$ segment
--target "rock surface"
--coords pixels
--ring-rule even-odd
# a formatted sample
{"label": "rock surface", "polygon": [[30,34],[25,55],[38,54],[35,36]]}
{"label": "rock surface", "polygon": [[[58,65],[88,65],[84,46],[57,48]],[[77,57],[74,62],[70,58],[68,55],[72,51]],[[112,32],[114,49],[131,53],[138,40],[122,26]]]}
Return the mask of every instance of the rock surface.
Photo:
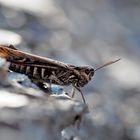
{"label": "rock surface", "polygon": [[[81,117],[87,112],[87,106],[84,104],[77,101],[75,101],[71,99],[66,95],[60,94],[62,95],[49,96],[39,90],[35,90],[32,88],[27,88],[23,87],[17,83],[16,82],[12,84],[7,80],[6,70],[7,62],[6,64],[4,60],[1,60],[1,64],[0,71],[1,75],[0,92],[0,140],[21,140],[19,139],[25,140],[23,139],[30,140],[32,139],[39,140],[45,139],[50,140],[61,140],[62,138],[62,131],[64,131],[66,127],[67,128],[73,126],[76,130],[77,126],[77,122],[80,121]],[[78,130],[76,134],[71,136],[72,137],[76,137],[74,136],[78,135]]]}
{"label": "rock surface", "polygon": [[[115,59],[122,58],[121,61],[109,67],[107,67],[97,72],[90,83],[82,89],[83,92],[89,107],[89,113],[85,115],[82,115],[82,119],[79,131],[71,126],[62,131],[63,138],[72,139],[71,134],[76,135],[75,139],[88,140],[138,140],[140,139],[140,78],[139,74],[140,66],[140,19],[140,0],[59,0],[32,0],[28,1],[22,0],[19,1],[15,0],[0,0],[0,29],[1,33],[0,40],[4,43],[13,43],[17,45],[16,47],[22,50],[35,54],[59,60],[63,62],[79,65],[91,65],[95,68],[107,62]],[[16,86],[20,87],[20,90],[16,91],[22,94],[28,92],[28,94],[35,93],[37,92],[36,96],[42,96],[41,91],[37,91],[38,88],[25,76],[14,73],[9,73],[7,77],[12,85],[16,83]],[[15,93],[15,88],[11,88],[8,86],[4,87],[3,79],[0,80],[1,86],[1,90],[6,93],[9,88],[11,93]],[[35,128],[37,127],[31,127],[34,132],[41,132],[36,139],[44,133],[43,127],[40,127],[40,131]],[[65,87],[64,91],[70,93],[71,87]],[[81,100],[80,94],[76,94],[76,99]],[[18,102],[19,105],[25,103],[26,99],[23,98],[24,102]],[[27,91],[27,87],[33,88]],[[2,78],[4,74],[3,72],[0,76]],[[54,87],[54,92],[58,90]],[[15,81],[20,81],[20,84],[19,84]],[[13,97],[5,99],[11,99]],[[47,139],[43,137],[42,139]]]}

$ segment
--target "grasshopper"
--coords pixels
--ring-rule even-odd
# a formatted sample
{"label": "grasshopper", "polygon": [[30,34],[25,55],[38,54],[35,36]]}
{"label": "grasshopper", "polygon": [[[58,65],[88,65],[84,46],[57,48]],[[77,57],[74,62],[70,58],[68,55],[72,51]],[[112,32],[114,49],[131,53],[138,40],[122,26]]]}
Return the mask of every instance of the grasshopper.
{"label": "grasshopper", "polygon": [[10,63],[9,70],[27,75],[31,80],[39,86],[40,85],[44,83],[54,84],[63,86],[67,86],[72,85],[73,87],[73,92],[72,97],[74,97],[75,89],[77,89],[81,94],[83,100],[85,103],[85,99],[83,94],[81,90],[81,87],[83,87],[91,80],[94,75],[96,71],[104,67],[114,63],[120,60],[121,59],[118,59],[114,61],[109,62],[95,69],[93,67],[89,66],[79,66],[68,64],[58,61],[43,57],[24,52],[19,50],[12,45],[7,46],[5,45],[0,45],[0,57],[4,58]]}

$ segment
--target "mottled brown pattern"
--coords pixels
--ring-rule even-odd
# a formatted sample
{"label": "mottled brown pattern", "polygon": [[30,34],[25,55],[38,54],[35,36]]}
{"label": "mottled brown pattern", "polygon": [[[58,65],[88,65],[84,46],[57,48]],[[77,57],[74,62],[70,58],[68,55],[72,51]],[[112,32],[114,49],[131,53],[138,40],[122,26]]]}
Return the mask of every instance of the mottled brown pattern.
{"label": "mottled brown pattern", "polygon": [[34,55],[24,52],[17,50],[14,46],[10,45],[11,46],[0,46],[0,57],[3,57],[7,59],[10,63],[9,69],[13,71],[25,74],[33,81],[37,81],[41,83],[47,82],[47,83],[60,85],[65,86],[71,85],[78,90],[81,94],[83,98],[83,99],[85,103],[85,100],[80,88],[84,86],[90,81],[94,74],[96,70],[97,70],[103,67],[111,64],[119,60],[109,62],[104,65],[100,67],[95,70],[90,66],[78,66],[66,64],[58,61],[42,57]]}

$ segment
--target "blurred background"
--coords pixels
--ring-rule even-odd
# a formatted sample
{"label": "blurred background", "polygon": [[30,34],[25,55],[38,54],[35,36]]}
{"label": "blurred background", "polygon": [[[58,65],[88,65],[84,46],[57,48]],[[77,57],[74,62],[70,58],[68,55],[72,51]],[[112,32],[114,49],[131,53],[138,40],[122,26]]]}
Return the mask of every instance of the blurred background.
{"label": "blurred background", "polygon": [[[122,58],[122,60],[97,72],[91,82],[82,89],[91,112],[87,114],[86,119],[84,119],[80,130],[80,134],[83,139],[92,140],[140,140],[140,60],[140,0],[61,0],[32,0],[28,1],[22,0],[0,0],[0,44],[11,44],[16,45],[19,49],[39,55],[62,61],[63,62],[78,65],[90,65],[95,68],[107,62],[120,58]],[[81,100],[81,98],[78,93],[76,96]]]}

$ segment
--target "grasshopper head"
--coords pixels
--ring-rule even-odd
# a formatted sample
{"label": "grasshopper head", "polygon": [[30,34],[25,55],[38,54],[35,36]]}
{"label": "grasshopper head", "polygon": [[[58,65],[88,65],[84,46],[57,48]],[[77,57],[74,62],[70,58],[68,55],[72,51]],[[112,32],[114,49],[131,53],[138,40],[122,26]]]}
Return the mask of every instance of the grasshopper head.
{"label": "grasshopper head", "polygon": [[94,74],[95,70],[90,66],[80,66],[82,67],[77,67],[74,69],[78,72],[78,76],[76,81],[75,82],[76,87],[83,87],[85,85],[90,81]]}
{"label": "grasshopper head", "polygon": [[74,83],[76,87],[82,87],[90,81],[93,76],[95,72],[96,71],[105,67],[114,63],[115,63],[121,59],[116,59],[118,60],[108,62],[108,63],[103,64],[103,65],[95,69],[94,69],[90,66],[85,66],[77,67],[73,68],[75,69],[75,73],[77,76],[78,77],[73,80],[76,80],[72,83]]}

